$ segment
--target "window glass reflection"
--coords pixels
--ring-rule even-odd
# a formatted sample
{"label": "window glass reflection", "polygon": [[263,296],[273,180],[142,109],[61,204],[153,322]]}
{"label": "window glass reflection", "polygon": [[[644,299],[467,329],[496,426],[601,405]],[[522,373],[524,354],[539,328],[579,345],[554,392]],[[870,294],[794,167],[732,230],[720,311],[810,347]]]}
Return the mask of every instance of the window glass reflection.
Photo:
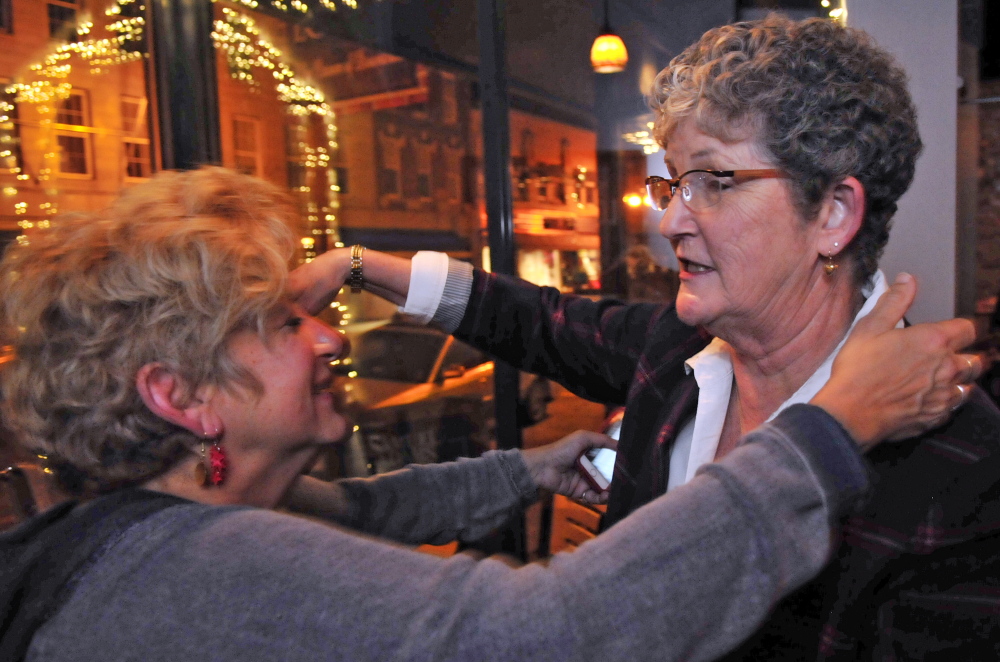
{"label": "window glass reflection", "polygon": [[[295,16],[255,10],[243,4],[219,2],[214,6],[223,165],[255,174],[291,191],[300,207],[301,260],[307,260],[332,247],[357,243],[407,257],[419,250],[443,250],[458,258],[478,262],[483,243],[482,196],[478,189],[480,156],[472,135],[474,79],[468,75],[404,58],[361,43],[295,24]],[[474,358],[458,356],[462,349],[440,332],[394,320],[396,307],[373,296],[344,293],[323,316],[348,332],[355,352],[336,366],[346,394],[344,405],[358,426],[350,443],[332,450],[314,470],[325,476],[392,470],[407,462],[428,462],[481,453],[493,444],[492,363],[477,352]],[[330,21],[349,20],[351,8],[341,6]]]}
{"label": "window glass reflection", "polygon": [[[370,247],[410,255],[420,249],[444,250],[457,257],[478,262],[484,240],[481,195],[476,184],[479,158],[470,124],[479,118],[473,114],[473,79],[467,75],[418,62],[294,23],[294,15],[283,18],[239,3],[216,3],[215,42],[218,48],[220,116],[223,164],[253,173],[291,190],[299,202],[302,219],[302,260],[307,260],[335,245],[362,243]],[[391,315],[392,308],[365,298],[346,302],[355,323]],[[343,14],[328,15],[333,24],[352,10],[342,6]]]}
{"label": "window glass reflection", "polygon": [[63,211],[88,211],[104,208],[124,186],[150,176],[153,168],[149,131],[145,68],[145,36],[141,5],[134,0],[1,0],[0,5],[0,131],[0,243],[28,240],[31,232],[47,227],[52,216]]}

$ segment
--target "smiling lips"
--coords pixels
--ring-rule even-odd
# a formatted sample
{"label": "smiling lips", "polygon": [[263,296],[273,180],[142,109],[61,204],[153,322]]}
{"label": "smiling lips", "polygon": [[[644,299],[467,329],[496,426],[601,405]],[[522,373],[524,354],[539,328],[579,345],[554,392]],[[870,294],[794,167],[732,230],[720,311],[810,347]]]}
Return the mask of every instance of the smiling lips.
{"label": "smiling lips", "polygon": [[313,390],[314,396],[329,391],[333,383],[333,374],[325,377],[321,380],[314,383]]}

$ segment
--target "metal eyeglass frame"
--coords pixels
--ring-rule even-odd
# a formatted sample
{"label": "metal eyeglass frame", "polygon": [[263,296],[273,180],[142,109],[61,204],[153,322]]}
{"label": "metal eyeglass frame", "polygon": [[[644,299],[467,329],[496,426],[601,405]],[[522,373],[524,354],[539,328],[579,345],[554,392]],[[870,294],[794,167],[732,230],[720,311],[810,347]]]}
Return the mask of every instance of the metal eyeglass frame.
{"label": "metal eyeglass frame", "polygon": [[[650,176],[646,178],[646,187],[650,205],[653,209],[664,212],[679,188],[682,192],[682,198],[687,206],[692,209],[704,209],[718,204],[719,198],[702,205],[690,205],[694,197],[690,183],[681,185],[682,180],[694,173],[704,173],[719,178],[733,178],[738,184],[740,180],[747,180],[765,178],[789,178],[788,174],[778,169],[758,169],[724,170],[694,169],[688,171],[673,179],[669,179],[657,176]],[[664,184],[669,188],[664,191]]]}

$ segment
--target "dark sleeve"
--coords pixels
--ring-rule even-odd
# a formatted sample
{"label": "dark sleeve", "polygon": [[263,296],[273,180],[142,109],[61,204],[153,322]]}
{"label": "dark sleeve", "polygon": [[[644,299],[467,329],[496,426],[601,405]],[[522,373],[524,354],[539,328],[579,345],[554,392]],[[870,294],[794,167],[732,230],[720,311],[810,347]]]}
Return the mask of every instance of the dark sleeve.
{"label": "dark sleeve", "polygon": [[[902,530],[910,535],[903,537],[906,554],[892,554],[897,550],[880,548],[885,562],[883,571],[886,578],[874,595],[871,613],[878,626],[872,632],[877,653],[887,659],[938,659],[933,656],[946,654],[953,660],[1000,660],[1000,442],[1000,413],[983,392],[976,388],[965,406],[951,422],[906,447],[907,452],[891,453],[895,448],[875,449],[873,456],[880,480],[872,506],[881,509],[848,520],[844,531],[855,538],[870,536],[873,520],[883,524],[884,531]],[[911,528],[889,526],[908,515],[912,518]],[[854,550],[852,558],[865,559],[861,550]]]}
{"label": "dark sleeve", "polygon": [[553,379],[577,395],[602,402],[624,404],[647,340],[655,333],[656,341],[667,346],[679,346],[700,336],[697,330],[679,321],[672,305],[644,304],[626,304],[613,300],[593,301],[585,297],[565,295],[553,288],[539,287],[518,279],[475,270],[471,297],[455,336],[521,369]]}

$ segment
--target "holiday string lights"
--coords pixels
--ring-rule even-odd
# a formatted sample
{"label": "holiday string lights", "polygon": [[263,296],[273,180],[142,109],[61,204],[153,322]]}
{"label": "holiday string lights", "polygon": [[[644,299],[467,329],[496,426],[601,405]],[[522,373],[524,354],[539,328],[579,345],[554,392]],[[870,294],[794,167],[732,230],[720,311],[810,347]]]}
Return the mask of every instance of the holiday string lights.
{"label": "holiday string lights", "polygon": [[283,53],[264,37],[253,19],[229,7],[222,7],[222,19],[215,21],[212,37],[215,44],[225,55],[231,76],[254,87],[261,87],[258,73],[269,74],[274,81],[278,99],[285,104],[292,122],[307,123],[310,117],[317,118],[322,125],[323,144],[312,146],[306,137],[310,134],[307,124],[294,134],[301,137],[294,141],[295,152],[289,155],[293,161],[302,164],[305,170],[303,181],[295,187],[307,222],[307,235],[301,242],[305,261],[310,261],[329,245],[342,246],[337,223],[338,193],[335,170],[331,163],[331,155],[337,148],[336,115],[321,91],[301,80],[283,58]]}
{"label": "holiday string lights", "polygon": [[[73,86],[66,81],[72,70],[71,58],[78,57],[87,63],[92,74],[101,74],[110,66],[136,61],[146,57],[142,43],[145,20],[141,14],[146,8],[135,0],[119,0],[104,13],[108,18],[121,17],[104,26],[113,36],[101,39],[81,39],[93,33],[94,21],[84,19],[76,25],[76,40],[59,45],[40,62],[29,66],[28,70],[34,79],[7,85],[0,103],[0,175],[13,176],[15,182],[2,184],[4,198],[17,198],[21,192],[18,183],[30,180],[31,176],[23,171],[19,163],[20,138],[14,116],[16,103],[34,105],[39,117],[39,125],[43,130],[37,144],[42,153],[42,161],[34,179],[42,185],[46,200],[37,205],[36,221],[21,217],[17,226],[23,231],[36,227],[47,228],[50,224],[49,218],[59,212],[55,199],[58,192],[53,182],[57,166],[58,153],[53,128],[59,102],[69,97]],[[14,216],[28,217],[29,203],[22,199],[13,201]],[[28,242],[23,233],[16,238],[21,245]]]}
{"label": "holiday string lights", "polygon": [[[342,246],[337,227],[338,191],[335,170],[331,165],[331,153],[337,149],[336,116],[320,91],[302,81],[282,59],[282,53],[263,37],[253,20],[227,7],[222,8],[223,19],[215,22],[212,37],[216,47],[224,52],[232,77],[259,88],[258,70],[268,71],[276,82],[277,98],[286,104],[291,121],[318,118],[323,127],[321,144],[314,147],[304,140],[297,143],[297,158],[306,170],[305,184],[298,186],[309,228],[301,243],[307,262],[328,245]],[[21,194],[17,183],[32,179],[19,165],[20,138],[14,116],[16,102],[35,105],[43,129],[52,127],[59,102],[69,97],[72,86],[65,80],[72,71],[71,59],[76,56],[88,64],[91,74],[103,74],[110,66],[129,63],[148,57],[145,41],[145,7],[140,0],[118,0],[104,11],[108,23],[103,27],[113,35],[104,39],[89,38],[95,23],[85,17],[76,25],[76,40],[58,46],[40,62],[29,67],[33,80],[9,84],[0,98],[0,175],[12,176],[14,181],[0,184],[4,198],[13,198],[15,216],[28,216],[28,201],[15,199]],[[269,0],[270,7],[285,12],[308,13],[315,9],[335,11],[340,7],[358,9],[357,0]],[[56,171],[58,154],[53,130],[40,140],[44,159],[34,179],[43,184],[51,182]],[[34,227],[49,227],[47,218],[57,213],[56,191],[50,183],[44,188],[48,200],[37,205],[41,221],[22,220],[17,224],[24,230]],[[230,0],[230,4],[256,10],[260,4],[257,0]],[[27,243],[27,237],[23,234],[17,238],[19,243]]]}

